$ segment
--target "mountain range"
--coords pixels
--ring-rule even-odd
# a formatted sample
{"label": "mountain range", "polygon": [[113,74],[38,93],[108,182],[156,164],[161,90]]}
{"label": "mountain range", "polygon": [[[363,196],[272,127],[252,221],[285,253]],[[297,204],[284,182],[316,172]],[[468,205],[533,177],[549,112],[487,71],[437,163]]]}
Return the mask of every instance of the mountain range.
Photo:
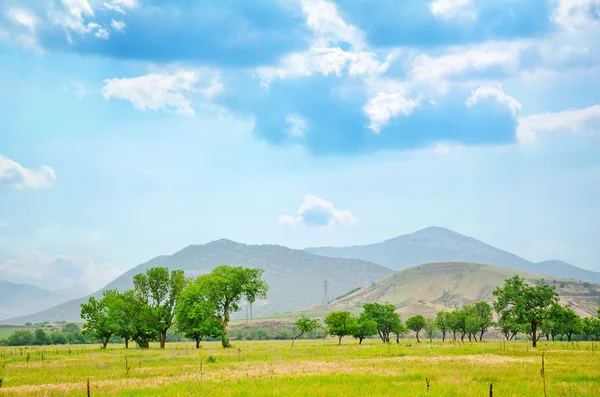
{"label": "mountain range", "polygon": [[555,286],[563,305],[569,304],[579,315],[586,316],[596,315],[600,301],[600,285],[571,279],[549,277],[499,266],[460,262],[446,262],[444,263],[431,263],[401,270],[356,291],[341,297],[325,305],[320,305],[307,309],[307,311],[324,313],[333,310],[346,310],[358,313],[364,303],[389,303],[395,305],[404,318],[416,314],[422,314],[428,317],[434,317],[436,312],[443,310],[451,311],[465,304],[471,304],[481,300],[492,304],[494,298],[492,293],[496,287],[503,285],[505,280],[516,273],[530,283],[543,278],[545,282]]}
{"label": "mountain range", "polygon": [[600,283],[600,273],[579,268],[561,261],[551,260],[535,263],[472,238],[445,228],[437,227],[431,227],[409,234],[403,235],[374,244],[345,247],[314,247],[306,248],[307,251],[320,255],[335,257],[361,259],[373,262],[392,269],[397,270],[428,263],[443,262],[470,262],[497,265],[528,272],[556,277],[569,278],[590,282]]}
{"label": "mountain range", "polygon": [[29,284],[18,284],[0,280],[0,320],[20,315],[34,313],[72,299],[81,297],[83,295],[89,294],[90,291],[85,288],[79,286],[57,291],[51,291]]}
{"label": "mountain range", "polygon": [[[297,250],[275,245],[247,245],[223,239],[203,245],[195,245],[189,246],[171,255],[159,256],[147,262],[134,267],[93,295],[98,298],[102,296],[102,291],[108,289],[126,290],[133,287],[133,276],[155,266],[163,266],[173,269],[182,269],[189,277],[209,272],[215,267],[221,264],[261,268],[265,270],[264,278],[269,285],[267,300],[254,303],[253,312],[254,316],[266,315],[300,309],[318,304],[324,300],[324,284],[326,279],[328,284],[328,299],[380,279],[394,272],[377,264],[361,260],[333,258],[316,255],[303,250]],[[87,296],[83,298],[70,301],[32,315],[23,316],[3,321],[3,323],[21,324],[26,322],[53,321],[79,321],[80,304],[88,300]],[[245,312],[240,312],[236,317],[245,316]]]}
{"label": "mountain range", "polygon": [[[516,270],[551,279],[567,278],[590,283],[600,283],[600,273],[582,269],[563,262],[554,260],[535,263],[472,238],[441,227],[432,227],[370,245],[347,247],[316,247],[298,250],[276,245],[248,245],[224,239],[201,245],[191,245],[171,255],[161,255],[131,269],[93,295],[100,298],[103,290],[115,288],[120,290],[131,289],[133,276],[155,266],[164,266],[185,271],[189,277],[208,272],[218,265],[226,264],[261,268],[265,270],[264,277],[270,286],[267,300],[256,302],[253,308],[254,317],[298,310],[320,304],[326,299],[344,294],[353,289],[369,285],[401,269],[430,263],[451,262],[462,262],[501,266],[510,269],[502,275],[508,277]],[[0,323],[18,324],[26,322],[51,321],[61,320],[78,322],[81,303],[88,300],[88,295],[49,308],[33,314],[6,319]],[[424,283],[432,282],[432,288],[446,288],[442,281],[424,279]],[[10,307],[13,312],[19,311],[19,304],[8,301],[3,307]],[[36,299],[48,307],[48,301],[40,295]],[[438,270],[442,273],[450,270],[442,266]],[[326,298],[324,284],[326,279],[328,285]],[[18,314],[32,313],[29,309]],[[242,312],[237,314],[238,318],[246,315]]]}

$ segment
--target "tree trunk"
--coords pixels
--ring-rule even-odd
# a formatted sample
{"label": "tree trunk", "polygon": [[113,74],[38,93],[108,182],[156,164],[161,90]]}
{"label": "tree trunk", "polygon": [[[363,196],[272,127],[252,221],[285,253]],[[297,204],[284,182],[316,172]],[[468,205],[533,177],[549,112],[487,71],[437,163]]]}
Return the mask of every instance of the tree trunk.
{"label": "tree trunk", "polygon": [[444,331],[443,330],[442,335],[443,342],[445,342],[445,337],[446,331]]}
{"label": "tree trunk", "polygon": [[103,338],[103,344],[102,348],[105,349],[106,349],[106,348],[111,336],[110,335],[107,337]]}
{"label": "tree trunk", "polygon": [[485,331],[483,329],[480,334],[479,342],[480,341],[484,340],[483,339],[483,335]]}
{"label": "tree trunk", "polygon": [[416,338],[418,342],[419,343],[420,343],[419,336],[419,332],[416,332]]}
{"label": "tree trunk", "polygon": [[167,330],[163,330],[165,331],[161,331],[159,335],[160,348],[162,349],[166,348],[165,347],[166,336]]}
{"label": "tree trunk", "polygon": [[125,346],[127,350],[128,348],[129,342],[129,338],[125,338]]}
{"label": "tree trunk", "polygon": [[224,309],[224,315],[222,321],[222,344],[223,348],[227,348],[230,347],[229,339],[227,337],[227,328],[229,320],[229,304],[225,304]]}
{"label": "tree trunk", "polygon": [[553,334],[551,336],[552,338],[553,343],[555,340],[555,335]]}
{"label": "tree trunk", "polygon": [[301,336],[303,335],[301,334],[299,335],[298,335],[292,339],[292,343],[291,347],[293,348],[295,340]]}
{"label": "tree trunk", "polygon": [[461,333],[461,342],[464,342],[465,333],[463,333],[465,332]]}
{"label": "tree trunk", "polygon": [[202,338],[202,337],[195,336],[197,337],[195,337],[196,345],[197,350],[200,346],[200,342]]}
{"label": "tree trunk", "polygon": [[359,345],[361,345],[364,338],[360,337],[359,338]]}
{"label": "tree trunk", "polygon": [[533,321],[531,324],[532,330],[532,347],[535,348],[537,347],[537,322]]}
{"label": "tree trunk", "polygon": [[338,336],[338,345],[341,345],[342,336]]}
{"label": "tree trunk", "polygon": [[568,340],[570,343],[572,340],[572,334],[567,334]]}
{"label": "tree trunk", "polygon": [[456,341],[456,332],[457,331],[453,330],[453,340]]}

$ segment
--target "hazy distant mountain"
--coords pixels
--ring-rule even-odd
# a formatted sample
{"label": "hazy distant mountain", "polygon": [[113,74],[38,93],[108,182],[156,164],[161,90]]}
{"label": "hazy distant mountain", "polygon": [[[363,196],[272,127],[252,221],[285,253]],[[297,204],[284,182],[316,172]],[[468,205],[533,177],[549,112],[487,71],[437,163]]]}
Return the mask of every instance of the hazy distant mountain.
{"label": "hazy distant mountain", "polygon": [[79,286],[59,291],[50,291],[28,284],[18,284],[0,280],[0,320],[16,316],[20,316],[37,312],[42,310],[81,296],[89,293],[89,290]]}
{"label": "hazy distant mountain", "polygon": [[[132,287],[133,276],[155,266],[165,266],[171,269],[183,269],[189,275],[196,275],[208,272],[220,264],[261,268],[265,270],[264,277],[270,286],[266,302],[256,302],[253,308],[253,316],[266,315],[309,307],[323,301],[325,278],[329,282],[328,298],[339,295],[357,287],[363,286],[391,274],[393,271],[382,266],[362,260],[333,258],[320,256],[301,250],[295,250],[275,245],[247,245],[227,240],[219,240],[203,245],[192,245],[170,256],[159,256],[130,270],[109,284],[105,289],[115,288],[124,290]],[[80,303],[87,300],[87,297],[63,304],[33,315],[7,320],[3,323],[23,323],[29,321],[58,320],[79,321]],[[94,296],[101,296],[101,291],[97,291]]]}
{"label": "hazy distant mountain", "polygon": [[492,293],[496,287],[503,285],[504,281],[517,272],[530,283],[543,278],[549,283],[555,286],[563,304],[569,304],[581,315],[586,316],[595,315],[600,301],[600,285],[567,279],[549,277],[497,266],[459,262],[451,263],[432,263],[401,270],[346,296],[336,300],[327,305],[318,305],[307,310],[314,311],[346,310],[358,312],[364,303],[376,302],[394,304],[402,314],[404,318],[417,313],[432,317],[440,310],[453,310],[464,304],[485,301],[491,304],[494,299]]}
{"label": "hazy distant mountain", "polygon": [[572,278],[589,282],[600,283],[600,273],[581,269],[560,261],[547,261],[536,264],[511,253],[499,249],[472,238],[444,228],[436,227],[431,227],[409,234],[400,236],[378,243],[366,245],[336,248],[332,247],[313,247],[305,249],[313,253],[326,256],[367,260],[397,270],[426,263],[443,262],[470,262],[497,265],[550,276]]}

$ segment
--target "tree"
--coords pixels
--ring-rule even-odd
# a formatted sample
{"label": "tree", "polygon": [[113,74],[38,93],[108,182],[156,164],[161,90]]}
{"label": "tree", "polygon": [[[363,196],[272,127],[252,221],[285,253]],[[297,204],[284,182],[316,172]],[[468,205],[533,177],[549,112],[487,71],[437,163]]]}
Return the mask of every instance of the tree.
{"label": "tree", "polygon": [[486,302],[481,301],[474,303],[472,311],[472,316],[474,316],[476,320],[478,328],[478,332],[480,333],[479,340],[481,341],[483,337],[484,332],[494,325],[493,318],[492,310],[490,305]]}
{"label": "tree", "polygon": [[586,338],[592,340],[600,340],[600,318],[596,317],[589,317],[582,320],[582,331]]}
{"label": "tree", "polygon": [[461,331],[462,324],[461,323],[461,318],[457,310],[454,311],[449,313],[448,314],[447,318],[448,322],[448,327],[451,332],[452,330],[453,336],[453,340],[456,341],[456,334]]}
{"label": "tree", "polygon": [[122,293],[118,293],[105,297],[111,313],[111,317],[114,328],[114,335],[121,337],[125,340],[125,347],[128,348],[129,340],[134,340],[139,348],[149,348],[149,342],[156,339],[157,335],[156,330],[155,313],[143,298],[134,290],[129,290]]}
{"label": "tree", "polygon": [[419,343],[420,343],[419,334],[420,331],[424,328],[426,324],[426,320],[424,316],[420,315],[416,315],[411,317],[406,320],[406,327],[410,330],[414,331],[416,334],[416,338],[418,342]]}
{"label": "tree", "polygon": [[251,304],[257,299],[266,298],[266,294],[268,289],[268,284],[261,278],[264,270],[239,267],[234,267],[226,265],[222,265],[217,267],[210,273],[198,277],[197,281],[201,286],[207,299],[216,305],[221,329],[221,333],[222,347],[231,347],[227,335],[227,328],[230,318],[231,313],[240,310],[240,302],[243,298]]}
{"label": "tree", "polygon": [[582,333],[583,329],[582,319],[578,314],[573,311],[569,305],[563,308],[561,318],[560,318],[564,332],[567,335],[568,341],[571,341],[574,334],[578,334]]}
{"label": "tree", "polygon": [[391,304],[367,303],[363,307],[365,317],[376,322],[377,326],[377,332],[384,343],[389,343],[389,337],[390,333],[400,329],[402,326],[401,317],[396,311],[395,306]]}
{"label": "tree", "polygon": [[374,335],[378,334],[377,324],[375,321],[369,318],[362,312],[358,319],[357,324],[352,335],[354,338],[359,339],[359,345],[361,345],[363,340],[368,337]]}
{"label": "tree", "polygon": [[31,345],[35,342],[35,337],[32,331],[28,329],[18,329],[11,333],[6,339],[6,344],[9,346],[24,346]]}
{"label": "tree", "polygon": [[313,332],[321,326],[318,319],[311,319],[307,317],[302,313],[300,317],[294,324],[295,327],[298,331],[300,333],[293,337],[291,347],[293,348],[294,343],[296,339],[307,333]]}
{"label": "tree", "polygon": [[493,305],[496,311],[499,315],[508,314],[514,317],[518,324],[527,326],[531,333],[532,339],[532,347],[536,347],[540,335],[538,333],[540,324],[550,316],[552,308],[558,304],[558,295],[554,286],[547,285],[543,280],[538,281],[532,286],[525,283],[524,279],[515,274],[512,278],[505,280],[504,286],[496,288],[492,294],[497,298]]}
{"label": "tree", "polygon": [[94,296],[90,297],[87,303],[82,303],[80,316],[85,322],[83,333],[87,336],[102,341],[102,347],[105,349],[109,341],[115,330],[113,322],[109,315],[110,306],[107,304],[115,294],[119,293],[115,290],[107,290],[103,292],[103,298],[98,301]]}
{"label": "tree", "polygon": [[448,331],[451,330],[451,313],[445,311],[441,311],[436,314],[435,325],[437,328],[442,334],[442,342],[446,341],[445,340],[445,336]]}
{"label": "tree", "polygon": [[217,314],[218,308],[214,302],[207,298],[202,288],[201,283],[193,282],[186,287],[181,294],[175,313],[175,326],[178,331],[184,334],[185,338],[190,338],[196,340],[196,348],[200,348],[200,343],[203,337],[220,337],[221,333],[220,321]]}
{"label": "tree", "polygon": [[167,267],[155,267],[147,270],[145,274],[139,274],[134,277],[134,289],[143,302],[151,307],[153,314],[152,325],[155,330],[160,344],[160,348],[164,348],[167,332],[173,323],[175,309],[180,295],[186,284],[183,270],[172,270],[170,273]]}
{"label": "tree", "polygon": [[426,334],[430,341],[431,342],[436,330],[437,329],[435,320],[431,319],[426,319],[426,322],[424,327]]}
{"label": "tree", "polygon": [[510,312],[506,312],[501,314],[498,321],[498,325],[501,331],[505,337],[507,341],[512,340],[517,334],[520,330],[520,326],[515,316]]}
{"label": "tree", "polygon": [[344,336],[352,335],[356,332],[358,325],[358,319],[349,312],[347,311],[332,311],[325,317],[324,322],[327,326],[327,334],[338,337],[338,344],[341,345],[341,341]]}
{"label": "tree", "polygon": [[34,335],[34,340],[33,344],[36,345],[47,345],[51,344],[52,341],[42,328],[39,328],[35,330]]}

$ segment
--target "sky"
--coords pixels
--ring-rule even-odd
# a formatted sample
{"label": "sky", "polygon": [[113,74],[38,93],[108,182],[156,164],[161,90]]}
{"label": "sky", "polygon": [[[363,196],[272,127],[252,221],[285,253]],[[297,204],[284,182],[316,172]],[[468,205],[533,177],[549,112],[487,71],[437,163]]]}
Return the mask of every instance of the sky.
{"label": "sky", "polygon": [[161,254],[171,254],[188,245],[226,238],[250,244],[279,244],[295,248],[326,245],[339,246],[371,243],[432,226],[446,227],[534,261],[555,259],[600,272],[600,40],[600,0],[441,0],[413,1],[371,0],[220,0],[0,0],[0,279],[57,289],[80,285],[96,290],[128,269]]}

